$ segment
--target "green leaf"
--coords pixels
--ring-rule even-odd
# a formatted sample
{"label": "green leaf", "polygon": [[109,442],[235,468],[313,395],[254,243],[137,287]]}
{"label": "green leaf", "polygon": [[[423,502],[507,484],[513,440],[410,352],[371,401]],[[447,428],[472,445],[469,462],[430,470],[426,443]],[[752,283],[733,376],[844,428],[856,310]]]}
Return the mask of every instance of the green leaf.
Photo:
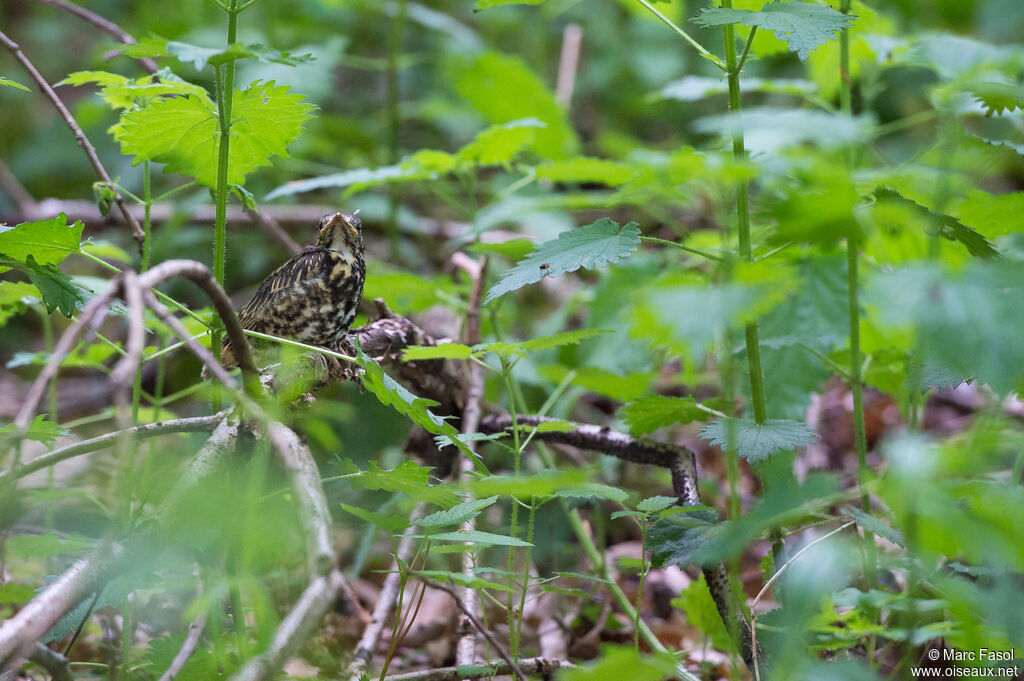
{"label": "green leaf", "polygon": [[[715,78],[690,75],[669,83],[662,88],[658,97],[680,101],[700,101],[712,95],[728,94],[728,82],[725,77]],[[744,93],[753,91],[801,96],[815,95],[817,89],[816,85],[810,81],[799,79],[765,79],[754,77],[743,77],[742,82],[742,89]]]}
{"label": "green leaf", "polygon": [[843,14],[826,6],[802,2],[782,2],[776,1],[767,4],[759,11],[725,8],[703,8],[700,14],[692,20],[703,27],[718,26],[738,23],[771,31],[804,61],[808,59],[810,51],[837,37],[839,32],[854,23],[856,16]]}
{"label": "green leaf", "polygon": [[707,413],[701,409],[695,399],[691,397],[680,398],[657,395],[650,395],[636,400],[619,409],[619,414],[630,427],[630,433],[634,436],[641,436],[674,424],[687,424],[707,417]]}
{"label": "green leaf", "polygon": [[59,536],[55,534],[45,534],[41,535],[23,535],[9,538],[6,543],[6,550],[10,556],[21,559],[48,558],[70,553],[79,553],[90,548],[95,544],[94,540],[79,535]]}
{"label": "green leaf", "polygon": [[390,470],[380,468],[376,462],[371,461],[368,470],[348,475],[355,487],[362,489],[382,490],[402,492],[413,499],[448,508],[460,503],[460,498],[452,491],[444,486],[430,484],[432,468],[421,466],[411,461],[407,461]]}
{"label": "green leaf", "polygon": [[598,660],[579,665],[573,668],[560,671],[557,678],[561,681],[616,681],[624,679],[631,681],[660,681],[665,678],[676,678],[676,663],[670,653],[644,655],[630,646],[616,646],[608,645],[603,648],[603,654]]}
{"label": "green leaf", "polygon": [[620,504],[625,503],[628,498],[628,493],[621,489],[611,486],[592,482],[589,482],[577,485],[572,485],[558,490],[554,493],[554,497],[567,498],[600,499],[610,500]]}
{"label": "green leaf", "polygon": [[474,11],[478,11],[491,8],[512,5],[539,5],[547,0],[476,0],[474,7]]}
{"label": "green leaf", "polygon": [[[533,141],[537,130],[545,128],[545,124],[534,118],[527,118],[492,126],[476,135],[473,141],[461,148],[454,157],[455,164],[464,165],[472,164],[485,166],[498,165],[507,165],[526,147]],[[452,168],[438,169],[438,172],[446,172]],[[420,159],[421,165],[424,159]]]}
{"label": "green leaf", "polygon": [[700,436],[715,446],[724,447],[726,443],[726,433],[727,421],[731,421],[734,427],[736,451],[751,463],[763,461],[781,452],[804,448],[821,437],[804,423],[798,421],[781,419],[769,419],[760,425],[749,419],[718,419],[700,429]]}
{"label": "green leaf", "polygon": [[415,525],[429,529],[461,524],[466,521],[479,515],[480,511],[498,501],[498,496],[492,496],[485,499],[473,500],[461,503],[447,510],[439,511],[414,521]]}
{"label": "green leaf", "polygon": [[31,256],[40,265],[58,265],[70,254],[79,252],[82,233],[84,226],[80,220],[68,225],[65,213],[61,213],[56,217],[46,220],[22,223],[15,226],[0,225],[0,253],[14,260],[26,261]]}
{"label": "green leaf", "polygon": [[135,58],[171,56],[176,58],[183,63],[192,63],[197,70],[201,70],[208,64],[219,65],[242,58],[253,58],[264,63],[278,63],[292,66],[312,61],[312,57],[308,54],[295,56],[257,44],[247,44],[235,43],[226,48],[206,48],[178,41],[171,41],[155,36],[149,36],[136,43],[121,46],[122,54]]}
{"label": "green leaf", "polygon": [[4,86],[11,87],[25,91],[31,92],[31,89],[15,81],[2,76],[0,76],[0,86]]}
{"label": "green leaf", "polygon": [[901,547],[905,547],[905,540],[902,533],[898,530],[885,523],[880,519],[866,513],[858,509],[849,506],[843,508],[843,511],[850,515],[855,519],[856,523],[864,529],[884,538],[893,543]]}
{"label": "green leaf", "polygon": [[636,505],[636,510],[645,513],[656,513],[665,510],[674,505],[679,501],[677,498],[658,495],[644,499]]}
{"label": "green leaf", "polygon": [[398,515],[388,515],[367,510],[354,506],[349,505],[344,503],[340,503],[341,508],[347,512],[358,517],[387,532],[393,534],[400,532],[406,529],[410,524],[407,517]]}
{"label": "green leaf", "polygon": [[545,128],[535,130],[534,140],[531,146],[536,152],[547,158],[560,158],[576,153],[580,144],[569,123],[568,115],[541,80],[522,59],[492,52],[483,54],[464,67],[461,61],[453,77],[456,91],[491,123],[505,123],[525,118],[534,118],[545,124]]}
{"label": "green leaf", "polygon": [[2,281],[0,285],[0,326],[5,325],[9,318],[25,311],[28,306],[41,301],[41,293],[32,283],[20,282]]}
{"label": "green leaf", "polygon": [[[58,437],[70,436],[71,432],[54,422],[46,420],[46,414],[39,414],[28,425],[22,436],[27,439],[43,443],[47,446],[52,446]],[[0,439],[4,439],[14,432],[15,427],[13,423],[0,427]]]}
{"label": "green leaf", "polygon": [[[165,172],[174,172],[194,177],[198,183],[211,187],[216,185],[219,142],[219,124],[215,107],[194,96],[161,99],[140,110],[127,111],[122,117],[122,126],[117,137],[125,154],[135,154],[134,165],[150,159],[166,164]],[[228,169],[228,184],[244,185],[245,176],[260,167],[270,164],[269,159],[275,155],[288,158],[287,145],[297,138],[313,106],[304,102],[301,95],[288,94],[288,87],[257,81],[244,91],[237,90],[233,99]]]}
{"label": "green leaf", "polygon": [[402,358],[405,362],[420,360],[449,359],[470,359],[474,354],[473,348],[468,346],[456,343],[443,343],[433,346],[409,346],[403,351]]}
{"label": "green leaf", "polygon": [[488,589],[502,591],[512,591],[511,587],[505,584],[489,581],[479,577],[457,572],[444,571],[438,570],[422,570],[414,572],[414,574],[446,584],[453,583],[459,586],[475,589]]}
{"label": "green leaf", "polygon": [[32,586],[28,584],[24,584],[8,581],[0,586],[0,604],[11,605],[20,605],[27,602],[36,595],[36,589]]}
{"label": "green leaf", "polygon": [[71,317],[75,311],[82,309],[87,301],[92,297],[92,292],[79,285],[52,265],[42,266],[36,263],[33,256],[29,255],[26,262],[0,257],[0,271],[9,268],[16,268],[26,273],[41,295],[48,312],[58,310],[67,317]]}
{"label": "green leaf", "polygon": [[560,490],[572,486],[577,486],[587,482],[585,474],[582,470],[563,471],[559,470],[542,470],[528,477],[503,475],[485,477],[465,483],[466,487],[475,495],[497,495],[527,499],[531,497],[545,497],[553,495]]}
{"label": "green leaf", "polygon": [[774,152],[784,149],[808,144],[825,149],[830,149],[860,145],[871,139],[875,131],[875,119],[869,115],[852,116],[809,109],[789,109],[770,107],[743,108],[742,112],[704,117],[695,121],[694,128],[697,132],[708,134],[720,134],[731,139],[732,135],[743,133],[747,148],[755,152]]}
{"label": "green leaf", "polygon": [[[141,102],[148,104],[149,99],[174,95],[194,95],[212,108],[214,106],[208,92],[203,87],[184,80],[165,67],[154,74],[132,79],[118,74],[102,71],[83,71],[70,74],[58,84],[79,86],[87,84],[94,84],[100,87],[100,96],[114,109],[126,109],[137,108]],[[119,123],[111,129],[116,136],[121,128]]]}
{"label": "green leaf", "polygon": [[529,547],[534,545],[518,538],[475,530],[473,531],[461,531],[423,535],[418,535],[419,538],[428,538],[434,541],[451,541],[464,542],[479,546],[510,546]]}
{"label": "green leaf", "polygon": [[989,258],[998,256],[998,252],[986,238],[973,229],[967,226],[952,216],[936,213],[904,197],[898,192],[886,187],[878,187],[873,194],[880,202],[890,202],[909,207],[913,211],[922,216],[927,216],[932,224],[938,223],[940,230],[940,235],[947,239],[959,242],[965,246],[970,254],[977,257]]}
{"label": "green leaf", "polygon": [[480,345],[473,349],[477,352],[491,352],[501,355],[519,355],[525,357],[529,352],[547,350],[568,345],[577,345],[582,341],[606,333],[612,333],[608,330],[581,329],[572,331],[564,332],[520,342],[497,342]]}
{"label": "green leaf", "polygon": [[1024,216],[1024,192],[1018,192],[996,195],[980,190],[975,190],[968,194],[965,199],[955,206],[950,214],[965,224],[977,230],[989,239],[1007,234],[1024,231],[1024,221],[1007,219],[1007,216]]}
{"label": "green leaf", "polygon": [[500,296],[529,284],[535,283],[548,276],[553,277],[582,268],[588,269],[620,261],[638,248],[640,241],[640,232],[635,221],[622,226],[608,218],[603,218],[589,225],[563,232],[557,239],[543,243],[526,258],[505,274],[501,281],[490,289],[484,304]]}
{"label": "green leaf", "polygon": [[736,648],[734,640],[726,628],[718,611],[707,584],[705,576],[701,574],[698,580],[694,580],[680,592],[679,596],[671,601],[671,605],[677,607],[686,614],[687,623],[695,628],[710,639],[711,644],[718,649],[731,652]]}
{"label": "green leaf", "polygon": [[648,547],[652,550],[652,563],[657,566],[676,565],[683,569],[687,568],[693,561],[694,556],[700,548],[707,544],[720,527],[716,511],[701,511],[688,511],[671,515],[657,522],[650,530]]}
{"label": "green leaf", "polygon": [[620,162],[596,158],[581,157],[550,162],[536,167],[535,171],[537,178],[562,183],[588,183],[601,184],[612,187],[623,185],[638,175],[639,169],[632,165]]}
{"label": "green leaf", "polygon": [[972,84],[966,89],[986,110],[986,116],[1002,115],[1004,111],[1011,112],[1018,109],[1024,109],[1024,85],[1002,82],[981,82]]}

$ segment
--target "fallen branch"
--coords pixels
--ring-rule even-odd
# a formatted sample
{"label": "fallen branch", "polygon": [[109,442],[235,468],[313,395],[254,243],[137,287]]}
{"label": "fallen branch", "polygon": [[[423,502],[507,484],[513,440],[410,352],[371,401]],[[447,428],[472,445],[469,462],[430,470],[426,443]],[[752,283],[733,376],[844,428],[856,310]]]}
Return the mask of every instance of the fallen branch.
{"label": "fallen branch", "polygon": [[69,661],[67,657],[53,650],[38,641],[29,657],[29,660],[39,665],[48,671],[52,677],[52,681],[75,681],[69,666]]}
{"label": "fallen branch", "polygon": [[[383,681],[455,681],[479,679],[507,675],[513,672],[513,667],[503,660],[493,660],[486,663],[475,663],[471,668],[461,667],[444,667],[387,676]],[[523,659],[518,662],[519,668],[527,675],[539,674],[546,678],[554,674],[558,669],[575,668],[573,664],[567,660],[537,657]]]}
{"label": "fallen branch", "polygon": [[173,681],[181,672],[198,645],[206,626],[206,616],[203,615],[190,623],[186,637],[178,651],[168,667],[157,681]]}
{"label": "fallen branch", "polygon": [[[22,52],[18,44],[12,40],[0,30],[0,41],[14,56],[22,65],[39,86],[42,92],[49,98],[73,133],[79,145],[85,152],[98,177],[104,182],[113,186],[113,181],[102,164],[93,146],[62,101],[53,89],[32,63]],[[125,221],[129,226],[133,236],[139,245],[140,253],[145,237],[145,233],[137,220],[127,209],[119,193],[115,193],[114,199]]]}

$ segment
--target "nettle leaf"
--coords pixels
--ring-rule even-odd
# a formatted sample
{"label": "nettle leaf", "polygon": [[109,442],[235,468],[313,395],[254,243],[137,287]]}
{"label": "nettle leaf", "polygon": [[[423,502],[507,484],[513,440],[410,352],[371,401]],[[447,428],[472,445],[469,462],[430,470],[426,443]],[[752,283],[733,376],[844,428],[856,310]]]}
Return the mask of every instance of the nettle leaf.
{"label": "nettle leaf", "polygon": [[1004,111],[1011,112],[1018,109],[1024,109],[1024,85],[1014,83],[998,82],[982,82],[980,83],[973,83],[966,89],[986,110],[985,116],[1002,115]]}
{"label": "nettle leaf", "polygon": [[31,254],[25,262],[0,256],[0,272],[13,267],[26,273],[39,292],[48,312],[57,310],[67,317],[71,317],[75,311],[82,309],[92,296],[93,292],[83,287],[61,272],[53,265],[39,265]]}
{"label": "nettle leaf", "polygon": [[371,511],[343,503],[340,503],[341,508],[347,512],[358,517],[387,532],[392,534],[403,531],[410,525],[409,520],[406,516],[396,515],[389,515]]}
{"label": "nettle leaf", "polygon": [[645,513],[657,513],[669,508],[678,502],[677,498],[658,495],[644,499],[637,504],[636,510]]}
{"label": "nettle leaf", "polygon": [[[194,95],[213,106],[208,93],[203,87],[184,80],[165,67],[154,74],[149,74],[136,79],[104,71],[83,71],[70,74],[57,85],[77,86],[92,84],[100,87],[100,96],[114,109],[127,109],[135,107],[138,101],[160,96],[179,95]],[[111,129],[116,133],[120,126],[119,124]]]}
{"label": "nettle leaf", "polygon": [[677,663],[669,653],[643,654],[629,646],[609,646],[604,648],[603,654],[599,659],[562,671],[558,675],[559,681],[609,681],[621,679],[630,679],[630,681],[659,681],[665,678],[675,678],[679,675],[676,667]]}
{"label": "nettle leaf", "polygon": [[1024,230],[1024,221],[1007,219],[1007,216],[1024,216],[1024,192],[1018,192],[996,195],[980,190],[974,190],[967,195],[965,199],[955,206],[951,212],[954,217],[977,230],[987,238],[992,238]]}
{"label": "nettle leaf", "polygon": [[905,540],[903,534],[897,529],[892,527],[876,517],[853,507],[844,507],[843,511],[852,516],[858,525],[864,529],[884,538],[893,543],[901,547],[905,547]]}
{"label": "nettle leaf", "polygon": [[[416,575],[434,580],[445,584],[452,583],[456,585],[474,589],[487,589],[510,592],[512,588],[508,585],[489,581],[480,577],[457,572],[437,570],[420,570],[413,573]],[[493,676],[493,669],[489,667],[482,667],[486,671],[481,677]],[[469,673],[464,671],[472,665],[465,665],[458,668],[461,673]]]}
{"label": "nettle leaf", "polygon": [[483,499],[473,500],[461,503],[449,509],[437,512],[416,520],[414,524],[423,528],[432,529],[461,524],[470,519],[478,516],[482,510],[493,504],[499,499],[496,495]]}
{"label": "nettle leaf", "polygon": [[[211,187],[216,185],[219,139],[219,126],[216,108],[209,102],[194,96],[161,99],[140,110],[127,111],[122,117],[121,128],[117,135],[124,154],[135,154],[134,165],[150,159],[167,164],[164,172],[174,172],[194,177],[198,183]],[[245,90],[236,90],[232,107],[231,141],[229,150],[228,183],[242,185],[247,174],[268,163],[271,156],[288,157],[287,145],[296,139],[314,106],[303,102],[303,96],[290,94],[288,86],[276,86],[274,82],[257,81]]]}
{"label": "nettle leaf", "polygon": [[587,482],[586,473],[579,469],[568,471],[547,469],[540,471],[528,477],[506,475],[502,476],[490,476],[466,482],[465,486],[475,495],[497,495],[523,498],[550,496],[564,488],[582,485]]}
{"label": "nettle leaf", "polygon": [[[46,420],[46,414],[39,414],[31,421],[22,435],[23,438],[43,443],[47,446],[52,446],[58,437],[70,436],[71,432],[54,422]],[[15,425],[11,423],[0,427],[0,441],[7,439],[15,432]]]}
{"label": "nettle leaf", "polygon": [[871,139],[875,129],[875,119],[869,115],[851,116],[844,114],[807,109],[791,109],[771,107],[744,108],[743,112],[699,118],[694,123],[694,129],[698,132],[708,134],[715,133],[730,137],[735,134],[742,133],[748,148],[753,152],[773,152],[803,144],[829,149],[862,144]]}
{"label": "nettle leaf", "polygon": [[22,223],[15,226],[0,225],[0,253],[14,260],[26,261],[31,256],[38,265],[58,265],[70,254],[80,252],[81,237],[84,226],[80,220],[68,225],[66,215],[62,212],[56,217],[46,220]]}
{"label": "nettle leaf", "polygon": [[727,421],[731,421],[734,428],[736,451],[751,463],[765,460],[781,452],[803,448],[819,439],[819,435],[802,422],[783,419],[769,419],[760,424],[748,419],[718,419],[700,429],[700,436],[715,446],[724,447],[726,443],[726,433]]}
{"label": "nettle leaf", "polygon": [[546,128],[545,124],[535,118],[526,118],[499,125],[492,126],[478,134],[472,141],[460,149],[454,157],[455,164],[474,164],[486,166],[499,165],[507,165],[526,147],[533,141],[537,129]]}
{"label": "nettle leaf", "polygon": [[592,183],[601,184],[611,187],[623,185],[638,175],[639,169],[631,164],[603,159],[584,157],[575,157],[570,159],[554,161],[538,166],[534,169],[537,178],[562,183]]}
{"label": "nettle leaf", "polygon": [[364,371],[360,378],[363,385],[378,398],[381,403],[390,406],[432,434],[453,436],[459,434],[443,418],[432,413],[428,407],[439,405],[436,401],[417,397],[383,371],[379,364],[363,355],[360,364]]}
{"label": "nettle leaf", "polygon": [[4,325],[12,316],[24,312],[28,306],[41,301],[41,294],[35,285],[25,282],[2,281],[0,285],[0,326]]}
{"label": "nettle leaf", "polygon": [[409,346],[403,352],[402,357],[405,362],[420,360],[451,359],[471,359],[475,351],[471,347],[457,343],[442,343],[434,346]]}
{"label": "nettle leaf", "polygon": [[630,433],[634,436],[646,435],[661,428],[676,424],[686,424],[705,418],[707,414],[692,397],[681,398],[658,395],[650,395],[636,400],[626,405],[619,410],[620,415],[630,427]]}
{"label": "nettle leaf", "polygon": [[640,232],[635,221],[622,226],[609,218],[603,218],[591,224],[564,232],[557,239],[542,243],[526,258],[505,274],[501,281],[490,289],[484,304],[507,293],[537,282],[548,276],[553,277],[582,268],[586,269],[618,262],[631,254],[640,245]]}
{"label": "nettle leaf", "polygon": [[24,85],[15,81],[2,76],[0,76],[0,86],[12,87],[18,89],[29,92],[31,92],[31,89]]}
{"label": "nettle leaf", "polygon": [[908,207],[917,214],[928,217],[933,223],[939,223],[941,237],[962,243],[971,255],[983,258],[998,257],[998,252],[995,248],[986,238],[970,227],[965,225],[954,217],[948,215],[937,213],[903,196],[898,192],[887,187],[879,187],[873,192],[876,199],[882,202],[890,202]]}
{"label": "nettle leaf", "polygon": [[361,489],[381,490],[402,492],[414,500],[426,502],[447,508],[457,505],[461,500],[453,491],[444,486],[430,484],[432,468],[419,465],[411,461],[406,461],[391,470],[383,469],[375,462],[371,460],[368,470],[351,473],[347,476],[356,488]]}
{"label": "nettle leaf", "polygon": [[772,31],[777,38],[785,42],[791,51],[796,52],[801,61],[807,61],[810,51],[838,37],[838,33],[855,22],[856,16],[843,14],[826,6],[802,2],[782,2],[776,1],[767,4],[759,11],[725,8],[703,8],[693,22],[704,27],[717,26],[737,23]]}
{"label": "nettle leaf", "polygon": [[[624,375],[605,369],[589,366],[575,369],[570,383],[590,391],[620,401],[634,400],[648,393],[650,387],[656,376],[656,372],[631,372]],[[571,371],[563,363],[538,367],[539,374],[556,384],[566,379]]]}
{"label": "nettle leaf", "polygon": [[652,552],[652,564],[656,566],[676,565],[683,569],[689,566],[698,550],[708,543],[713,535],[718,532],[721,526],[716,512],[700,510],[674,514],[659,521],[652,527],[648,536],[648,545]]}
{"label": "nettle leaf", "polygon": [[208,64],[219,65],[239,59],[252,58],[265,63],[278,63],[292,66],[312,61],[313,57],[307,54],[294,56],[287,52],[283,52],[257,44],[246,44],[236,43],[224,48],[206,48],[178,41],[171,41],[155,36],[150,36],[136,43],[121,46],[122,53],[133,58],[173,56],[183,63],[192,63],[197,70],[201,70]]}
{"label": "nettle leaf", "polygon": [[589,482],[576,485],[571,485],[566,488],[559,489],[554,494],[555,497],[566,498],[605,499],[621,504],[624,504],[628,498],[628,493],[619,488],[599,483]]}
{"label": "nettle leaf", "polygon": [[[728,94],[728,82],[726,78],[714,78],[689,75],[665,85],[658,94],[660,98],[681,101],[700,101],[711,95]],[[811,95],[817,93],[817,86],[810,81],[799,79],[766,79],[754,77],[744,77],[742,83],[743,92],[762,92],[801,96]]]}

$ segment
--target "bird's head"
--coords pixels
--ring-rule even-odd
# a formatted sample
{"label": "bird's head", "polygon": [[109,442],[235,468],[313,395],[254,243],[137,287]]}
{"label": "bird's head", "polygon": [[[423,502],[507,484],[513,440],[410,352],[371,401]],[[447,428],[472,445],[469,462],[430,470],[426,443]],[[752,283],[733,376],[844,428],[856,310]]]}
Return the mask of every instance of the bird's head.
{"label": "bird's head", "polygon": [[324,248],[350,253],[361,256],[363,252],[363,243],[361,231],[361,220],[354,214],[348,214],[339,212],[321,217],[317,245]]}

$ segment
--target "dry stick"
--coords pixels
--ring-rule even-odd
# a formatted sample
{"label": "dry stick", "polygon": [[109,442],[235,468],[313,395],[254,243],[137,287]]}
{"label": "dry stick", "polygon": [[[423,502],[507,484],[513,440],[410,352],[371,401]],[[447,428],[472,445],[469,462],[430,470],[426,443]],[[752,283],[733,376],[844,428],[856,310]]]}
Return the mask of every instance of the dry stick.
{"label": "dry stick", "polygon": [[158,681],[173,681],[181,672],[198,645],[206,626],[206,616],[204,615],[189,623],[188,633],[179,650],[164,673],[159,677]]}
{"label": "dry stick", "polygon": [[7,165],[0,158],[0,188],[7,192],[17,206],[19,211],[23,212],[30,209],[35,203],[34,199],[28,191],[11,171]]}
{"label": "dry stick", "polygon": [[[370,619],[365,628],[343,678],[352,681],[357,681],[362,677],[381,641],[384,629],[391,618],[392,611],[395,608],[401,585],[401,577],[396,560],[395,569],[389,572],[380,591]],[[407,564],[412,554],[417,539],[413,535],[417,534],[419,528],[411,523],[424,515],[426,505],[420,502],[410,515],[410,526],[405,532],[397,548],[396,555],[399,560]]]}
{"label": "dry stick", "polygon": [[[87,22],[98,28],[124,44],[133,44],[137,42],[133,37],[113,22],[89,10],[65,0],[34,0],[39,3],[54,6]],[[152,75],[158,71],[158,65],[150,58],[139,58],[138,60],[142,68]]]}
{"label": "dry stick", "polygon": [[[72,131],[79,145],[85,152],[97,175],[106,183],[113,185],[112,180],[102,164],[94,148],[65,105],[27,57],[22,52],[18,44],[11,40],[7,35],[0,31],[0,40],[22,65],[39,86],[43,92],[49,98]],[[127,209],[119,193],[115,193],[115,201],[130,229],[141,250],[145,235],[143,230],[138,222]]]}
{"label": "dry stick", "polygon": [[39,665],[48,671],[52,677],[52,681],[75,681],[70,669],[68,658],[58,652],[53,650],[38,641],[29,657],[29,660]]}
{"label": "dry stick", "polygon": [[[133,440],[127,432],[132,425],[131,400],[130,390],[135,374],[139,369],[144,350],[145,332],[143,295],[136,272],[126,269],[119,277],[128,312],[128,328],[125,353],[114,366],[110,377],[113,384],[116,426],[123,434],[119,446],[119,477],[132,474],[126,469],[132,455]],[[125,491],[130,484],[130,480],[122,480]],[[131,495],[127,493],[128,509],[131,504]]]}
{"label": "dry stick", "polygon": [[565,26],[563,33],[563,40],[557,76],[555,95],[556,101],[563,107],[568,109],[571,103],[579,61],[582,38],[582,29],[577,23],[570,23]]}
{"label": "dry stick", "polygon": [[[468,303],[462,343],[471,346],[480,343],[480,311],[486,277],[487,259],[485,255],[478,264],[467,257],[468,262],[460,265],[472,275],[472,286]],[[484,389],[484,377],[481,366],[477,362],[468,361],[468,381],[461,427],[463,435],[477,432],[481,416],[481,405]],[[469,617],[462,613],[458,621],[455,660],[457,666],[473,664],[476,659],[476,634]],[[479,607],[479,595],[473,587],[465,586],[457,589],[467,612],[476,612]],[[466,551],[462,558],[462,573],[472,579],[475,565],[473,551]],[[474,463],[468,457],[462,456],[455,477],[470,475],[475,469]],[[472,533],[476,530],[475,517],[471,517],[462,524],[461,531]],[[454,258],[458,267],[460,261]]]}
{"label": "dry stick", "polygon": [[[483,664],[477,663],[473,672],[459,667],[445,667],[386,676],[384,681],[451,681],[468,680],[507,675],[513,672],[512,666],[502,660],[496,660]],[[527,675],[540,674],[546,678],[551,676],[559,669],[571,668],[575,666],[569,661],[560,659],[535,657],[520,660],[518,666]]]}
{"label": "dry stick", "polygon": [[522,681],[529,681],[523,671],[511,658],[507,651],[488,629],[479,622],[471,610],[467,608],[453,588],[425,578],[424,582],[430,587],[444,591],[452,596],[457,606],[470,621],[475,628],[479,631],[498,654],[510,667],[511,671]]}
{"label": "dry stick", "polygon": [[[10,666],[14,658],[27,655],[35,643],[67,613],[108,581],[131,554],[123,542],[104,545],[77,562],[15,614],[0,624],[0,670]],[[232,445],[237,435],[237,427],[225,420],[218,427],[193,459],[188,468],[165,499],[157,516],[157,526],[165,526],[172,517],[171,511],[190,488],[215,470],[215,463]]]}
{"label": "dry stick", "polygon": [[[113,444],[126,433],[120,431],[116,431],[59,448],[23,464],[15,470],[0,473],[0,484],[22,478],[35,472],[72,458],[105,448]],[[138,439],[158,436],[163,434],[210,431],[225,418],[229,410],[225,410],[214,415],[162,421],[136,426],[128,429],[127,434]]]}
{"label": "dry stick", "polygon": [[344,589],[344,580],[340,572],[335,569],[324,575],[315,577],[307,587],[295,605],[282,621],[266,651],[250,659],[240,671],[233,677],[231,681],[262,681],[276,676],[283,665],[301,644],[307,640],[321,621],[332,607],[336,598]]}
{"label": "dry stick", "polygon": [[254,209],[244,208],[245,214],[249,216],[251,220],[259,225],[269,234],[279,241],[294,255],[302,252],[303,246],[293,239],[281,226],[274,217],[257,208]]}

